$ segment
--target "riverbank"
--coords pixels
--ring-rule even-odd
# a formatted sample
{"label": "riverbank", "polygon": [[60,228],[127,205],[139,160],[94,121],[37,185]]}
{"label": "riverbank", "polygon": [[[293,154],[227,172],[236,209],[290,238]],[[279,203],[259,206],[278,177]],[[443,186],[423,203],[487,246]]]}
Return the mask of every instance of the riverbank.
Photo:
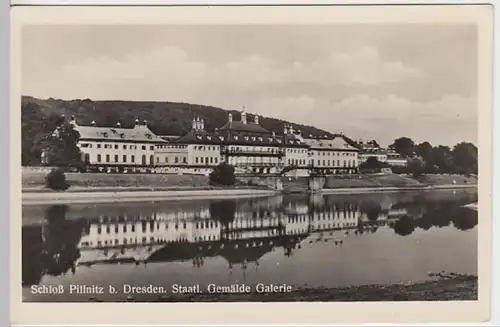
{"label": "riverbank", "polygon": [[[210,187],[206,176],[192,175],[135,174],[73,173],[67,173],[66,177],[71,186],[67,191],[54,191],[44,187],[45,173],[36,170],[32,171],[24,169],[23,173],[22,188],[22,205],[56,204],[133,202],[175,200],[184,199],[197,199],[266,196],[271,196],[280,192],[263,186],[236,185],[231,187]],[[416,179],[401,175],[389,174],[367,174],[359,175],[328,176],[324,188],[320,192],[326,194],[359,194],[375,192],[392,192],[421,191],[445,189],[477,188],[477,178],[457,175],[423,175]],[[290,179],[283,177],[283,193],[296,192],[307,192],[308,185],[307,178]]]}
{"label": "riverbank", "polygon": [[422,191],[426,191],[454,189],[462,189],[477,188],[478,186],[474,184],[458,185],[451,184],[449,185],[441,185],[427,186],[423,185],[408,187],[367,187],[345,188],[335,188],[325,189],[321,190],[321,193],[328,194],[359,194],[377,192],[388,192],[386,193],[395,192]]}
{"label": "riverbank", "polygon": [[22,192],[22,205],[72,204],[83,203],[104,203],[156,201],[191,199],[195,200],[206,199],[217,199],[247,197],[262,197],[274,195],[276,192],[271,190],[255,189],[228,189],[196,190],[171,190],[163,191],[159,190],[141,191],[130,190],[126,191],[97,191],[89,192],[85,191],[65,192]]}

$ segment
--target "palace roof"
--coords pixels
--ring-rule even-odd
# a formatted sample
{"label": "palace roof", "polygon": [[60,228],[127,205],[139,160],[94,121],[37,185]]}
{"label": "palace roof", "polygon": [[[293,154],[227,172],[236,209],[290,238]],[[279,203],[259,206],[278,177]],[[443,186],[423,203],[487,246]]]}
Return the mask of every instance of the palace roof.
{"label": "palace roof", "polygon": [[322,150],[334,150],[355,151],[359,151],[359,149],[349,144],[345,137],[341,136],[336,136],[332,139],[328,138],[323,138],[313,139],[309,138],[304,141],[309,145],[311,149]]}
{"label": "palace roof", "polygon": [[147,127],[146,122],[140,125],[137,119],[134,128],[110,127],[85,126],[78,125],[73,119],[71,122],[75,130],[79,132],[80,136],[80,140],[91,140],[123,142],[152,143],[165,143],[166,141],[156,135]]}
{"label": "palace roof", "polygon": [[220,132],[221,131],[241,132],[246,133],[266,134],[270,134],[272,133],[258,124],[254,123],[246,123],[234,121],[230,121],[232,122],[228,122],[220,128]]}

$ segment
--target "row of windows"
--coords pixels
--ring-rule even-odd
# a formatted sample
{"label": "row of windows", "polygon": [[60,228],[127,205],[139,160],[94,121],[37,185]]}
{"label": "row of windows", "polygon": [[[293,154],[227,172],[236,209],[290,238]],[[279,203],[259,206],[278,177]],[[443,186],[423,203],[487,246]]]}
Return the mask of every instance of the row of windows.
{"label": "row of windows", "polygon": [[230,146],[229,149],[235,151],[242,151],[261,152],[274,152],[279,150],[279,148],[275,147],[266,147],[248,146]]}
{"label": "row of windows", "polygon": [[[103,144],[105,149],[119,149],[119,145],[117,144]],[[122,149],[127,150],[127,149],[132,150],[137,150],[137,145],[122,145]],[[90,143],[82,143],[79,147],[86,148],[92,148],[94,144]],[[143,150],[147,150],[148,146],[142,144],[141,149]],[[155,149],[154,145],[150,145],[152,146],[149,146],[149,150],[153,150]],[[96,146],[97,148],[101,148],[102,144],[98,143]]]}
{"label": "row of windows", "polygon": [[[335,165],[335,160],[318,160],[316,161],[318,166],[325,166],[330,167],[331,165]],[[349,160],[347,161],[343,160],[343,167],[355,167],[355,160]],[[341,166],[341,162],[342,161],[338,160],[336,162],[336,167],[340,167]]]}
{"label": "row of windows", "polygon": [[194,150],[205,151],[215,151],[219,150],[219,147],[217,146],[205,146],[201,145],[203,146],[196,146],[195,145]]}
{"label": "row of windows", "polygon": [[338,152],[326,151],[318,151],[314,152],[315,151],[311,152],[311,155],[324,156],[353,156],[353,157],[357,155],[357,153]]}
{"label": "row of windows", "polygon": [[[195,229],[213,228],[218,228],[218,222],[206,220],[205,222],[195,222]],[[148,222],[143,221],[141,225],[142,231],[143,233],[147,232],[149,226],[150,233],[155,231],[155,222]],[[180,227],[185,230],[187,229],[187,223],[183,222],[182,224],[176,223],[174,225],[175,230],[179,230]],[[106,225],[105,230],[106,234],[111,234],[112,225]],[[127,233],[129,225],[124,224],[126,225],[122,225],[122,229],[123,233]],[[136,231],[136,225],[131,223],[130,228],[131,233]],[[114,233],[119,233],[120,231],[119,225],[114,225]],[[98,226],[97,230],[97,234],[102,234],[102,226]],[[156,222],[156,230],[160,230],[160,226],[159,222]],[[169,225],[165,223],[165,230],[168,230]]]}
{"label": "row of windows", "polygon": [[218,162],[218,158],[216,157],[195,157],[195,164],[217,164]]}
{"label": "row of windows", "polygon": [[159,148],[163,148],[178,149],[184,149],[188,146],[184,145],[158,145],[157,147]]}
{"label": "row of windows", "polygon": [[[186,164],[187,162],[187,157],[174,157],[173,163],[181,163]],[[165,156],[164,159],[164,161],[165,163],[169,163],[169,157]],[[161,162],[160,161],[160,157],[157,157],[157,163]]]}
{"label": "row of windows", "polygon": [[306,163],[306,159],[288,159],[288,164],[291,165],[305,165]]}
{"label": "row of windows", "polygon": [[292,153],[306,153],[309,151],[306,149],[287,149],[287,152]]}
{"label": "row of windows", "polygon": [[[109,163],[113,161],[111,161],[112,155],[108,154],[105,155],[105,160],[104,162],[102,156],[101,154],[97,154],[97,162],[103,162]],[[142,158],[141,162],[143,165],[147,165],[147,156],[142,154]],[[127,163],[128,161],[128,156],[123,154],[121,163]],[[112,162],[116,163],[120,162],[119,159],[119,155],[115,154],[113,157],[114,161]],[[149,164],[152,165],[154,164],[154,157],[152,154],[149,159]],[[130,155],[130,163],[135,163],[135,155]],[[86,154],[86,160],[89,161],[89,156],[90,155]]]}

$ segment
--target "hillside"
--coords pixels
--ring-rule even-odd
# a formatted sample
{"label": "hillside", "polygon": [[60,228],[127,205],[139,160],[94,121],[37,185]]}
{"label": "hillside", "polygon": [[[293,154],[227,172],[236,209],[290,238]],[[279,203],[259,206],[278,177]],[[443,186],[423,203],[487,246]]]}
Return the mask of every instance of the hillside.
{"label": "hillside", "polygon": [[[123,127],[132,127],[135,119],[147,120],[151,130],[158,135],[182,135],[190,131],[192,118],[196,115],[205,120],[205,129],[212,130],[226,124],[229,111],[233,114],[234,118],[239,120],[240,113],[236,111],[230,111],[215,107],[185,103],[165,102],[106,101],[93,101],[89,99],[79,100],[39,99],[27,96],[22,96],[23,119],[30,115],[29,110],[33,114],[33,106],[28,106],[29,103],[37,105],[41,117],[53,114],[64,114],[68,117],[74,115],[80,124],[87,125],[94,120],[98,126],[113,126],[119,121]],[[325,136],[324,135],[332,136],[333,134],[317,128],[273,118],[259,117],[260,125],[269,130],[281,134],[285,123],[290,124],[296,129],[300,129],[303,135]],[[248,114],[248,120],[253,121],[253,115]]]}

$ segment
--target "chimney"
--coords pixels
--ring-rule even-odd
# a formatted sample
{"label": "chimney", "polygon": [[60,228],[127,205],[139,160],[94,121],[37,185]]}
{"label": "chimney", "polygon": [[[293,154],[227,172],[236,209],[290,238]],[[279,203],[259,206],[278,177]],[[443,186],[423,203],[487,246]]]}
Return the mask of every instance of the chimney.
{"label": "chimney", "polygon": [[245,124],[247,123],[246,114],[246,110],[245,106],[243,106],[243,110],[241,114],[241,123]]}
{"label": "chimney", "polygon": [[257,114],[254,116],[254,122],[255,124],[259,124],[259,118]]}
{"label": "chimney", "polygon": [[230,112],[228,115],[228,121],[230,124],[233,120],[232,114]]}
{"label": "chimney", "polygon": [[137,118],[134,123],[135,123],[135,126],[138,126],[139,125],[139,121]]}
{"label": "chimney", "polygon": [[290,125],[289,132],[291,134],[295,133],[294,132],[293,127],[294,126]]}
{"label": "chimney", "polygon": [[195,130],[196,128],[196,121],[194,117],[193,116],[192,123],[192,129]]}
{"label": "chimney", "polygon": [[144,120],[143,123],[144,126],[147,127],[147,120]]}
{"label": "chimney", "polygon": [[285,123],[284,128],[284,134],[287,135],[288,133],[288,127]]}
{"label": "chimney", "polygon": [[204,121],[202,118],[200,121],[200,129],[203,130],[204,130]]}
{"label": "chimney", "polygon": [[73,114],[71,117],[70,124],[74,126],[75,126],[77,125],[75,116]]}
{"label": "chimney", "polygon": [[273,130],[272,135],[273,138],[277,136],[276,135],[274,131]]}
{"label": "chimney", "polygon": [[91,126],[96,126],[96,122],[94,121],[92,121],[91,124]]}
{"label": "chimney", "polygon": [[196,117],[196,128],[198,131],[201,127],[200,124],[201,126],[200,122],[200,118],[198,117]]}
{"label": "chimney", "polygon": [[117,126],[118,128],[121,127],[121,123],[119,122],[117,122],[116,124],[116,128]]}

